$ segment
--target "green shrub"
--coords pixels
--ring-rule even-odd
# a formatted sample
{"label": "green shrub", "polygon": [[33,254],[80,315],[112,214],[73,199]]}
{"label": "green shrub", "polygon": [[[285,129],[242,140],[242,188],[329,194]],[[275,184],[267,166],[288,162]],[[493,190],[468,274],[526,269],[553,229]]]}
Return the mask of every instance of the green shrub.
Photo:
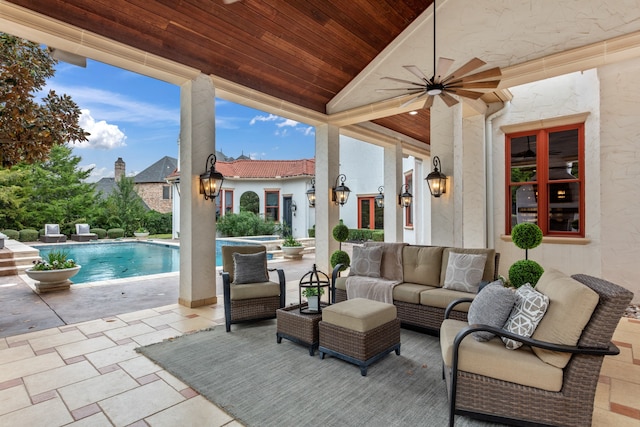
{"label": "green shrub", "polygon": [[112,239],[120,238],[124,237],[124,229],[120,228],[112,228],[108,230],[107,231],[107,236]]}
{"label": "green shrub", "polygon": [[21,242],[30,242],[37,241],[38,239],[39,234],[37,230],[33,229],[24,229],[19,231],[19,236],[17,240]]}
{"label": "green shrub", "polygon": [[520,260],[513,263],[509,269],[509,282],[513,287],[517,288],[529,282],[534,288],[542,273],[543,275],[544,270],[537,262],[530,260]]}
{"label": "green shrub", "polygon": [[148,211],[145,215],[141,225],[139,226],[146,228],[150,234],[167,234],[172,232],[172,213],[162,213],[155,211]]}
{"label": "green shrub", "polygon": [[6,235],[9,239],[18,240],[19,236],[19,232],[17,230],[9,229],[4,229],[6,230],[2,230],[2,233]]}
{"label": "green shrub", "polygon": [[308,229],[308,234],[309,238],[315,238],[315,224],[313,227]]}
{"label": "green shrub", "polygon": [[244,211],[238,214],[230,213],[219,218],[216,225],[218,231],[222,236],[229,237],[255,236],[258,235],[273,235],[276,231],[276,224],[272,221],[265,220],[252,212]]}
{"label": "green shrub", "polygon": [[333,228],[332,233],[335,240],[339,242],[343,242],[347,240],[349,237],[349,228],[345,225],[344,225],[342,220],[340,220],[340,223]]}
{"label": "green shrub", "polygon": [[380,230],[374,230],[372,234],[372,240],[378,242],[383,242],[384,240],[384,231]]}
{"label": "green shrub", "polygon": [[330,259],[331,267],[335,268],[336,265],[341,264],[343,265],[339,271],[343,271],[350,266],[350,258],[347,252],[341,250],[337,250],[332,254]]}
{"label": "green shrub", "polygon": [[91,233],[95,233],[98,237],[98,239],[102,239],[106,238],[107,234],[107,230],[106,230],[102,228],[91,228],[90,231]]}
{"label": "green shrub", "polygon": [[543,234],[540,228],[536,224],[524,222],[525,223],[520,223],[513,227],[511,235],[513,243],[520,249],[531,249],[539,246],[543,238]]}

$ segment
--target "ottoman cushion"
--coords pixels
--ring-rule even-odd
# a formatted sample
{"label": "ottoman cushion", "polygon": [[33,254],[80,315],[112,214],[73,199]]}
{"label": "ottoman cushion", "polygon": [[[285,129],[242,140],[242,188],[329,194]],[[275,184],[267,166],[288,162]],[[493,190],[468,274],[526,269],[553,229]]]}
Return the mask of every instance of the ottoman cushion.
{"label": "ottoman cushion", "polygon": [[362,298],[354,298],[325,307],[322,311],[322,321],[348,329],[360,332],[365,332],[394,320],[397,318],[397,311],[395,305]]}

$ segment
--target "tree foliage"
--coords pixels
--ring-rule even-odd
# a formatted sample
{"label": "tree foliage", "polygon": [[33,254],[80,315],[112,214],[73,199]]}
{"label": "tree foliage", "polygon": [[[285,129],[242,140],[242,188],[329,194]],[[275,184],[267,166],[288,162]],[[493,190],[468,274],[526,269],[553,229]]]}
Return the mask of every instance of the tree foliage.
{"label": "tree foliage", "polygon": [[112,228],[123,228],[126,236],[132,236],[135,230],[142,225],[146,210],[141,199],[135,190],[134,179],[131,177],[121,177],[117,182],[117,188],[108,197],[106,201],[106,211],[108,218],[108,225]]}
{"label": "tree foliage", "polygon": [[78,124],[80,109],[68,95],[58,95],[52,90],[42,98],[41,103],[36,102],[36,97],[46,84],[46,79],[54,75],[54,66],[57,61],[50,56],[48,51],[37,44],[0,32],[0,160],[2,167],[10,167],[22,162],[29,164],[46,160],[52,147],[74,141],[86,141],[88,134]]}

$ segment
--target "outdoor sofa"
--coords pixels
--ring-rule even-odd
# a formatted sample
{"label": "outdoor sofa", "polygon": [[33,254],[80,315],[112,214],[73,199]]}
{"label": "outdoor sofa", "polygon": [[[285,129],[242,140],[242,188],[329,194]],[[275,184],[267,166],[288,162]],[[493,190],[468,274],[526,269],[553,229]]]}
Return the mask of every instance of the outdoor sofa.
{"label": "outdoor sofa", "polygon": [[[480,282],[488,283],[497,279],[500,254],[493,249],[478,249],[413,245],[401,243],[366,242],[362,247],[369,248],[377,246],[382,247],[382,257],[380,267],[379,278],[369,277],[369,282],[386,281],[392,288],[392,303],[396,306],[398,317],[404,326],[414,327],[437,335],[444,318],[445,309],[451,302],[460,298],[473,298],[477,292],[477,288],[470,291],[457,290],[445,285],[450,256],[458,257],[457,254],[480,255],[486,256],[484,263]],[[335,266],[332,275],[332,303],[347,300],[347,281],[354,271],[355,255],[348,276],[340,276],[341,263]],[[466,321],[469,303],[458,305],[451,314],[452,318]],[[360,251],[359,247],[354,246],[354,255]],[[370,296],[363,296],[375,299]]]}
{"label": "outdoor sofa", "polygon": [[75,241],[82,242],[86,242],[92,240],[97,240],[99,236],[95,233],[90,232],[90,226],[87,224],[76,224],[76,233],[71,235],[71,239]]}
{"label": "outdoor sofa", "polygon": [[66,242],[67,236],[61,233],[60,232],[60,228],[59,224],[45,224],[44,230],[44,234],[40,236],[40,241],[44,243],[61,243]]}

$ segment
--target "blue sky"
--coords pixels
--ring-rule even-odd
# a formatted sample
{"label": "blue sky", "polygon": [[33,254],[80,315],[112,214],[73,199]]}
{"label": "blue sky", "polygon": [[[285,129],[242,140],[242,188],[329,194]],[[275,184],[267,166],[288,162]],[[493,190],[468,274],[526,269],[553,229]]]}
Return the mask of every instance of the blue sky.
{"label": "blue sky", "polygon": [[[177,86],[94,61],[88,59],[86,69],[59,61],[55,77],[49,80],[47,89],[70,95],[83,112],[80,121],[81,126],[90,133],[89,142],[73,145],[74,154],[82,157],[81,168],[95,168],[89,181],[95,182],[103,177],[113,177],[114,162],[120,157],[126,162],[126,175],[137,174],[164,156],[178,157],[178,146],[180,110],[180,90]],[[313,127],[223,100],[218,99],[216,103],[216,149],[234,158],[244,154],[254,159],[267,160],[288,160],[314,157],[315,136]]]}

